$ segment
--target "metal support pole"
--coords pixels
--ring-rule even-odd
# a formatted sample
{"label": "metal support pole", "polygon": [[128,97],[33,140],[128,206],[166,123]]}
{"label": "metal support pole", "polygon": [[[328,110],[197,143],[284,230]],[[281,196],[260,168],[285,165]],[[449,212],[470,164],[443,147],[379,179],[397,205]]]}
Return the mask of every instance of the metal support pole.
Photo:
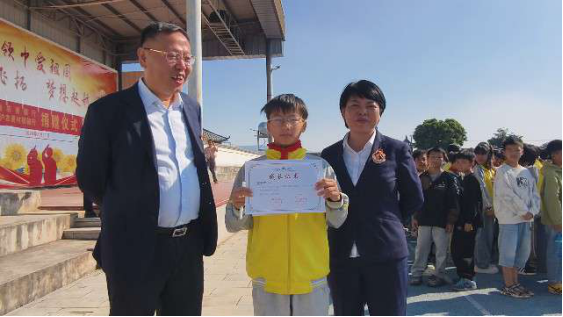
{"label": "metal support pole", "polygon": [[26,29],[30,31],[31,31],[32,13],[30,9],[31,5],[31,0],[27,0],[26,17]]}
{"label": "metal support pole", "polygon": [[197,100],[199,104],[203,107],[202,96],[202,61],[203,57],[202,50],[201,14],[201,0],[187,0],[186,3],[187,7],[186,18],[186,28],[190,39],[191,53],[195,58],[195,62],[192,68],[192,72],[188,81],[188,95]]}
{"label": "metal support pole", "polygon": [[267,102],[271,100],[272,96],[272,78],[271,55],[271,43],[269,39],[266,39],[266,65],[267,85]]}
{"label": "metal support pole", "polygon": [[123,74],[122,69],[123,63],[122,58],[120,54],[121,50],[121,46],[119,44],[116,48],[117,55],[116,62],[116,67],[118,74],[118,91],[120,91],[122,90],[123,82],[123,77],[122,79]]}

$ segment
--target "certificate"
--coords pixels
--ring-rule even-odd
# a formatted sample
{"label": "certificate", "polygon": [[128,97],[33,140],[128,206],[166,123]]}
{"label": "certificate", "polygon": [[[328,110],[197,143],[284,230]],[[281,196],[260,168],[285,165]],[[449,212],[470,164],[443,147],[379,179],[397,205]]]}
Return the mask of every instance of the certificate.
{"label": "certificate", "polygon": [[262,161],[248,161],[245,165],[245,178],[246,184],[253,192],[253,197],[245,197],[245,213],[255,216],[274,214],[303,213],[321,213],[326,211],[324,197],[318,196],[314,184],[324,177],[323,160],[264,160]]}

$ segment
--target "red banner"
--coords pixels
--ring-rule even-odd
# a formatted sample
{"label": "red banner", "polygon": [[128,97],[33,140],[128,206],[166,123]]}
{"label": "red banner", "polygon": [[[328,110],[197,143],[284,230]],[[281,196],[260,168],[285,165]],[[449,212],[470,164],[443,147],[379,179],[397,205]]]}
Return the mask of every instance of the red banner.
{"label": "red banner", "polygon": [[32,106],[19,104],[12,102],[0,99],[0,125],[42,131],[61,133],[79,136],[83,121],[82,117]]}

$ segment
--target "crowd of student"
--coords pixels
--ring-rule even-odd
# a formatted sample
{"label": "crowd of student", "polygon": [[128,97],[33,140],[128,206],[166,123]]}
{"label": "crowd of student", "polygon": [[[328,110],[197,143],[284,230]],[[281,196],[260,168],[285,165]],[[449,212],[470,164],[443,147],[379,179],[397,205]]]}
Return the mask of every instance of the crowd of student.
{"label": "crowd of student", "polygon": [[[437,146],[428,150],[416,150],[413,154],[424,192],[424,204],[422,209],[414,214],[410,229],[412,236],[417,238],[415,258],[411,271],[410,285],[422,285],[424,275],[428,275],[427,284],[435,287],[445,285],[451,282],[445,272],[448,250],[456,267],[459,280],[454,285],[455,290],[469,290],[477,288],[474,278],[476,273],[487,274],[497,274],[499,269],[494,264],[496,257],[501,268],[504,280],[501,290],[501,294],[517,298],[530,298],[535,294],[518,282],[518,275],[534,275],[540,262],[546,264],[548,279],[548,292],[561,295],[561,192],[561,171],[562,161],[561,140],[553,140],[543,149],[533,145],[525,144],[517,137],[511,136],[504,141],[501,149],[496,149],[486,142],[481,142],[473,149],[461,149],[456,145],[450,145],[447,151]],[[433,251],[434,268],[427,266],[429,255]],[[537,252],[539,245],[547,245],[544,252]]]}

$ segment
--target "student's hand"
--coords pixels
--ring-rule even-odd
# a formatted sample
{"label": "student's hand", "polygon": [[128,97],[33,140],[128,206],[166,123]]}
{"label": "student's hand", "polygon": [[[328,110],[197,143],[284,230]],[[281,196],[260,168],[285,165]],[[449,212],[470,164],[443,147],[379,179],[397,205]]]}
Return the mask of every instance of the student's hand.
{"label": "student's hand", "polygon": [[466,232],[470,232],[474,230],[473,225],[469,223],[466,223],[464,226],[464,231]]}
{"label": "student's hand", "polygon": [[445,228],[445,230],[447,233],[451,233],[453,231],[454,225],[452,224],[447,224]]}
{"label": "student's hand", "polygon": [[418,222],[417,220],[413,218],[411,222],[411,227],[413,231],[417,231],[418,229]]}
{"label": "student's hand", "polygon": [[315,184],[315,188],[318,196],[322,196],[326,199],[328,199],[331,201],[336,202],[341,200],[341,194],[338,188],[336,180],[332,179],[324,178],[326,179],[322,179]]}
{"label": "student's hand", "polygon": [[253,195],[252,191],[250,188],[244,187],[240,187],[235,189],[234,189],[231,194],[230,201],[236,209],[240,209],[245,203],[245,197],[252,197]]}
{"label": "student's hand", "polygon": [[533,219],[533,214],[529,212],[526,213],[526,214],[522,216],[522,219],[527,220],[525,221]]}
{"label": "student's hand", "polygon": [[562,231],[562,225],[554,225],[552,226],[553,230],[555,230],[557,232],[561,233]]}

